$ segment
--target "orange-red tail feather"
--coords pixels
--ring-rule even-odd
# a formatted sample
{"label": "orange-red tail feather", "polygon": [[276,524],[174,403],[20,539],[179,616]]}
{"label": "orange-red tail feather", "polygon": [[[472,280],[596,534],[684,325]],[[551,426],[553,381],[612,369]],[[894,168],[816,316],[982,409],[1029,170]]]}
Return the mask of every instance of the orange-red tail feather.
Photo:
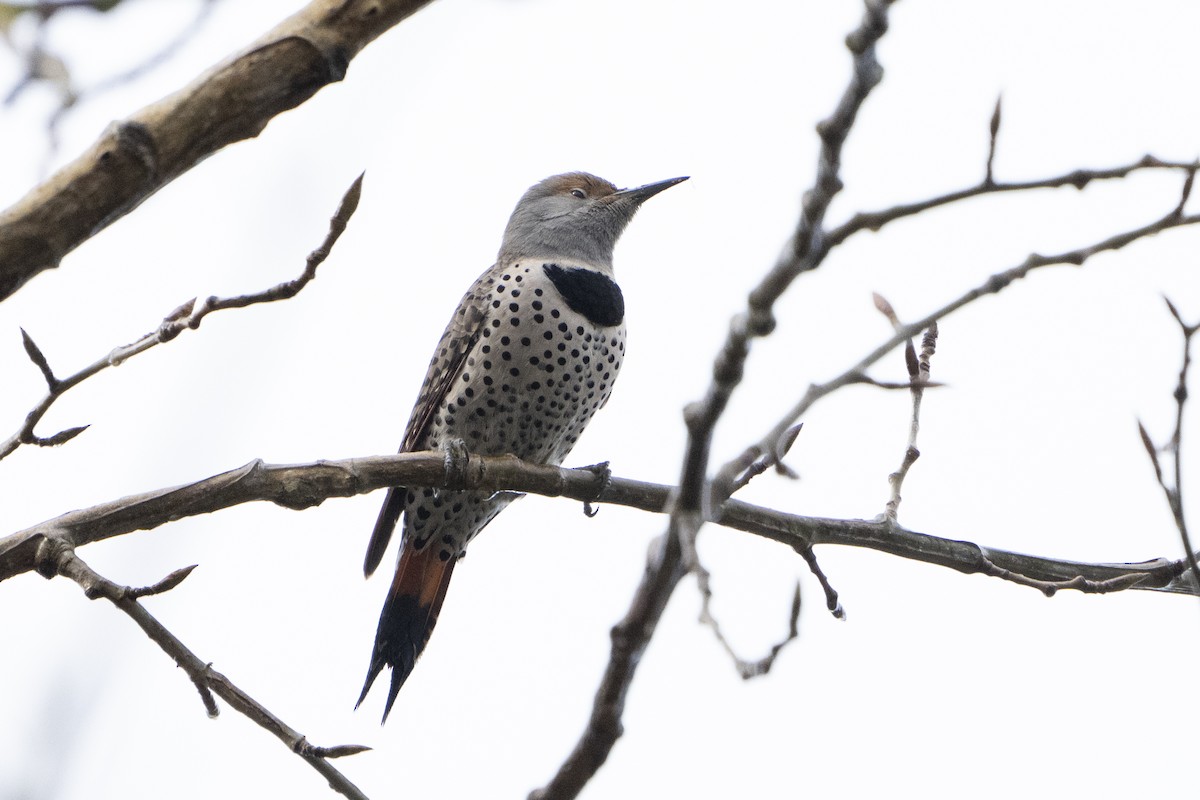
{"label": "orange-red tail feather", "polygon": [[441,548],[429,547],[419,550],[405,545],[380,618],[373,652],[365,684],[356,707],[362,703],[377,676],[386,665],[392,668],[391,683],[383,716],[386,720],[401,687],[409,675],[430,637],[446,594],[456,559],[441,560]]}

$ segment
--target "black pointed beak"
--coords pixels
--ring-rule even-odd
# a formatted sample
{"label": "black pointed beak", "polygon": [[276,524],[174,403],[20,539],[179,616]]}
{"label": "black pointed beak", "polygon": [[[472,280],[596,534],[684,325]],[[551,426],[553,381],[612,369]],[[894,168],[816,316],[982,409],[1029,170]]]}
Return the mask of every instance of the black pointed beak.
{"label": "black pointed beak", "polygon": [[612,198],[624,204],[629,204],[636,208],[649,198],[671,187],[688,180],[690,176],[682,176],[633,188],[622,189],[614,194]]}

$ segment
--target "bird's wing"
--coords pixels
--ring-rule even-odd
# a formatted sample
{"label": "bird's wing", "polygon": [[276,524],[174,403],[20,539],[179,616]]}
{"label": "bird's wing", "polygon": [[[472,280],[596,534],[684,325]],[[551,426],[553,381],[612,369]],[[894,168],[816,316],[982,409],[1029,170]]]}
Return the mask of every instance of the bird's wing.
{"label": "bird's wing", "polygon": [[[425,448],[430,425],[437,411],[443,404],[449,389],[480,337],[487,317],[485,299],[487,292],[483,281],[488,273],[484,273],[467,292],[446,329],[435,351],[410,418],[399,452],[419,451]],[[405,505],[406,491],[405,487],[394,487],[389,489],[369,543],[364,564],[364,572],[368,577],[378,566]]]}
{"label": "bird's wing", "polygon": [[423,449],[432,419],[445,400],[448,391],[481,336],[487,314],[478,282],[465,296],[437,346],[412,413],[399,452],[419,451]]}

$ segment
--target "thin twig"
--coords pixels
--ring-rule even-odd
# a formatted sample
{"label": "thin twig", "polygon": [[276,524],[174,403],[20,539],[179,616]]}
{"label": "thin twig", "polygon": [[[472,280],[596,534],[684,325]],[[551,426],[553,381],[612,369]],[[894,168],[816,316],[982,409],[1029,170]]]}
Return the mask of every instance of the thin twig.
{"label": "thin twig", "polygon": [[110,7],[116,5],[116,2],[102,3],[97,0],[31,0],[27,2],[11,2],[0,3],[0,6],[5,6],[12,10],[20,12],[36,12],[45,18],[59,11],[70,8],[86,8],[97,10],[102,6]]}
{"label": "thin twig", "polygon": [[42,373],[47,383],[47,392],[28,414],[19,430],[0,444],[0,459],[7,457],[22,445],[52,446],[62,444],[85,430],[87,426],[71,428],[48,437],[35,435],[34,428],[54,403],[68,391],[93,376],[176,337],[184,330],[198,328],[205,317],[216,311],[287,299],[296,296],[315,276],[317,268],[328,256],[334,244],[343,232],[359,201],[363,177],[361,173],[344,194],[322,244],[308,256],[305,270],[299,277],[254,294],[227,298],[209,297],[197,310],[195,299],[184,303],[164,318],[159,327],[130,344],[114,348],[107,355],[62,380],[55,377],[44,355],[23,328],[22,337],[27,354]]}
{"label": "thin twig", "polygon": [[718,621],[712,611],[713,592],[711,586],[711,574],[701,561],[695,547],[695,537],[680,536],[679,540],[681,548],[681,559],[684,572],[695,576],[702,603],[698,621],[710,628],[718,642],[730,657],[742,678],[747,679],[767,674],[779,653],[784,647],[798,636],[798,617],[800,609],[800,584],[796,585],[789,625],[789,631],[785,638],[774,645],[768,655],[754,662],[739,656],[725,636]]}
{"label": "thin twig", "polygon": [[877,231],[889,223],[933,209],[977,197],[1001,193],[1072,187],[1081,190],[1093,182],[1123,179],[1134,173],[1149,170],[1181,171],[1186,176],[1194,174],[1200,167],[1200,160],[1189,162],[1164,161],[1152,155],[1146,155],[1137,161],[1124,166],[1100,169],[1078,169],[1054,177],[1030,181],[1002,182],[983,180],[978,184],[921,201],[898,205],[881,211],[857,213],[844,223],[828,231],[826,241],[830,248],[839,245],[852,236],[865,231]]}
{"label": "thin twig", "polygon": [[366,800],[366,795],[326,760],[331,757],[352,754],[371,749],[360,745],[343,745],[331,748],[320,748],[309,745],[304,737],[284,723],[223,675],[201,660],[138,602],[139,597],[163,592],[178,585],[192,569],[179,570],[153,586],[137,589],[121,586],[99,575],[78,556],[64,536],[47,536],[39,549],[38,571],[48,577],[63,575],[78,583],[89,599],[105,598],[134,620],[152,640],[186,672],[199,691],[209,716],[217,717],[218,709],[211,693],[215,693],[238,711],[277,737],[321,774],[333,789],[347,797]]}
{"label": "thin twig", "polygon": [[819,565],[812,547],[808,542],[793,544],[793,549],[805,559],[812,573],[818,580],[825,594],[827,610],[837,619],[846,620],[846,613],[840,602],[838,593],[833,588],[827,577]]}
{"label": "thin twig", "polygon": [[1101,580],[1090,580],[1079,575],[1066,580],[1041,580],[1000,567],[985,557],[981,561],[981,573],[991,577],[995,577],[1039,590],[1047,597],[1053,597],[1060,589],[1069,589],[1087,593],[1110,593],[1135,588],[1149,574],[1136,572]]}
{"label": "thin twig", "polygon": [[784,638],[772,645],[767,655],[753,661],[745,659],[738,655],[723,633],[717,620],[712,616],[710,604],[711,592],[705,594],[699,621],[711,628],[716,639],[732,660],[740,676],[745,680],[768,674],[778,656],[788,644],[798,638],[798,623],[801,606],[801,586],[798,581],[795,585],[788,620],[788,631]]}
{"label": "thin twig", "polygon": [[[1188,395],[1188,374],[1191,362],[1190,349],[1192,338],[1200,329],[1200,323],[1190,325],[1185,322],[1177,308],[1169,298],[1164,298],[1171,314],[1179,326],[1183,336],[1183,348],[1182,363],[1173,397],[1176,403],[1175,426],[1167,445],[1161,448],[1156,446],[1141,421],[1137,422],[1140,436],[1152,463],[1158,483],[1163,491],[1181,537],[1187,560],[1193,575],[1200,579],[1200,566],[1189,535],[1183,504],[1182,491],[1182,468],[1181,463],[1184,411]],[[1173,485],[1168,484],[1159,456],[1160,451],[1167,453],[1172,461]]]}
{"label": "thin twig", "polygon": [[990,186],[995,186],[993,166],[997,147],[997,142],[1002,116],[1002,97],[998,95],[989,124],[989,146],[986,164],[984,184]]}
{"label": "thin twig", "polygon": [[[770,431],[748,449],[758,455],[768,453],[777,448],[788,430],[819,400],[845,386],[862,382],[867,370],[889,352],[931,325],[983,297],[1000,292],[1035,270],[1049,266],[1064,265],[1081,266],[1098,253],[1116,251],[1132,243],[1172,229],[1200,224],[1200,214],[1181,214],[1178,206],[1173,206],[1170,212],[1151,223],[1116,234],[1086,246],[1052,255],[1031,254],[1020,264],[992,275],[978,286],[966,292],[916,321],[898,328],[895,334],[838,376],[824,383],[811,385],[797,404],[782,417]],[[723,466],[714,482],[728,482],[736,478],[740,463],[745,459],[744,455]]]}
{"label": "thin twig", "polygon": [[[926,330],[922,340],[922,347],[919,357],[910,339],[905,340],[905,356],[911,389],[912,409],[908,440],[900,467],[888,476],[890,496],[885,506],[884,519],[894,522],[897,520],[903,483],[909,471],[921,454],[916,445],[919,432],[920,412],[924,391],[929,382],[931,366],[930,361],[935,351],[938,333],[936,320]],[[895,330],[904,327],[891,304],[876,292],[874,299],[876,308],[889,319]]]}
{"label": "thin twig", "polygon": [[[729,497],[746,486],[752,480],[773,467],[777,473],[792,479],[798,479],[799,475],[780,460],[776,460],[775,454],[761,455],[748,450],[735,461],[741,471],[729,487],[714,487],[713,492],[714,496]],[[789,430],[781,444],[778,455],[781,459],[787,455],[803,427],[802,422]]]}

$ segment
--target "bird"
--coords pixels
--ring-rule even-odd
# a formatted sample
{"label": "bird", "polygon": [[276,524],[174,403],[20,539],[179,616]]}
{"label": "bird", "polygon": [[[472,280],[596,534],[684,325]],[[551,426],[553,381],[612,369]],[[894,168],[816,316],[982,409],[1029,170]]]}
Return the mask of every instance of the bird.
{"label": "bird", "polygon": [[[625,189],[587,172],[572,172],[548,177],[529,188],[513,209],[495,262],[467,290],[436,347],[403,436],[400,452],[444,449],[459,441],[471,452],[484,455],[510,454],[540,464],[560,465],[596,411],[608,401],[625,353],[624,298],[613,276],[613,251],[618,239],[640,206],[649,198],[688,179],[680,177]],[[355,708],[361,705],[384,666],[391,667],[391,679],[382,722],[386,721],[399,692],[430,639],[455,566],[471,540],[519,494],[393,486],[388,491],[368,544],[363,573],[369,578],[378,566],[402,514],[404,518],[397,567],[380,617],[365,684]]]}

